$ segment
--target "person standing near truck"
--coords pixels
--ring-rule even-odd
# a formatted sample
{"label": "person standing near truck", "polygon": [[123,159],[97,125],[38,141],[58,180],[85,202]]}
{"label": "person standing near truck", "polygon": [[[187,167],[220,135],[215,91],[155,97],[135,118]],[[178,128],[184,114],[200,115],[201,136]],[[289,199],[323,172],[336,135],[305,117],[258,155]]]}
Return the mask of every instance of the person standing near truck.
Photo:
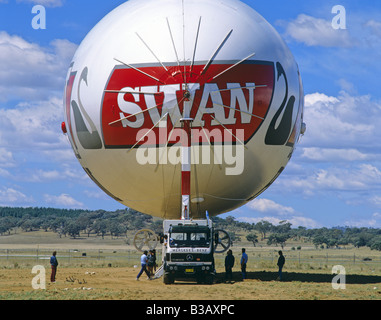
{"label": "person standing near truck", "polygon": [[137,276],[136,280],[140,280],[139,279],[143,272],[145,272],[147,275],[148,279],[150,279],[150,274],[147,269],[147,264],[148,260],[147,256],[148,252],[146,251],[144,251],[143,255],[141,257],[141,269],[138,275]]}
{"label": "person standing near truck", "polygon": [[282,278],[282,270],[285,263],[285,257],[283,255],[282,251],[280,251],[278,252],[279,256],[278,260],[277,265],[279,269],[278,270],[278,278],[281,282]]}
{"label": "person standing near truck", "polygon": [[154,272],[154,268],[156,264],[156,256],[154,250],[150,250],[148,255],[147,258],[147,267],[148,271],[150,274],[150,276],[152,276]]}
{"label": "person standing near truck", "polygon": [[245,248],[242,248],[241,266],[242,278],[243,280],[246,279],[246,267],[248,260],[248,256],[245,251]]}
{"label": "person standing near truck", "polygon": [[227,254],[225,258],[225,281],[228,281],[229,278],[230,282],[231,282],[233,278],[232,269],[234,265],[235,259],[234,255],[232,254],[232,250],[228,250]]}
{"label": "person standing near truck", "polygon": [[51,282],[54,283],[55,281],[56,273],[57,271],[58,261],[56,257],[56,251],[54,251],[50,259],[51,269]]}

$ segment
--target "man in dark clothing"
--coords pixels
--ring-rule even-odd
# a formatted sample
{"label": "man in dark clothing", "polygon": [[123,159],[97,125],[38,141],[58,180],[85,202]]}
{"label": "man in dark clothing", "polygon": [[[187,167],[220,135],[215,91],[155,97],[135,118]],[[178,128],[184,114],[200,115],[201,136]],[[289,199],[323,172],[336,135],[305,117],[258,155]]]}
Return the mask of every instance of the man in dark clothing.
{"label": "man in dark clothing", "polygon": [[277,264],[279,268],[278,272],[279,276],[279,280],[282,280],[282,269],[285,263],[285,257],[283,255],[282,251],[280,251],[278,252],[279,256]]}
{"label": "man in dark clothing", "polygon": [[58,264],[58,261],[56,257],[56,251],[54,251],[50,259],[51,269],[51,282],[55,282],[55,278]]}
{"label": "man in dark clothing", "polygon": [[230,281],[232,281],[232,269],[234,265],[235,259],[232,253],[232,250],[228,250],[227,254],[225,258],[225,272],[226,270],[225,277],[226,282],[227,281],[229,277]]}

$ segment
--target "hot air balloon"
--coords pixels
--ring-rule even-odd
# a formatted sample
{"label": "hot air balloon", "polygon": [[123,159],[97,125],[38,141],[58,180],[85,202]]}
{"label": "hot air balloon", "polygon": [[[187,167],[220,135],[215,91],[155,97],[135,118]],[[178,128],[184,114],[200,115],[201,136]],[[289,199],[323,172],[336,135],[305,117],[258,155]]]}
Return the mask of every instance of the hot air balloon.
{"label": "hot air balloon", "polygon": [[246,204],[267,189],[282,172],[290,159],[300,135],[304,133],[303,112],[304,93],[298,66],[290,50],[273,27],[252,8],[237,0],[129,0],[107,15],[93,28],[80,45],[69,68],[64,97],[65,123],[64,127],[78,161],[93,181],[111,197],[130,208],[168,221],[205,219],[206,215],[215,216],[232,210]]}

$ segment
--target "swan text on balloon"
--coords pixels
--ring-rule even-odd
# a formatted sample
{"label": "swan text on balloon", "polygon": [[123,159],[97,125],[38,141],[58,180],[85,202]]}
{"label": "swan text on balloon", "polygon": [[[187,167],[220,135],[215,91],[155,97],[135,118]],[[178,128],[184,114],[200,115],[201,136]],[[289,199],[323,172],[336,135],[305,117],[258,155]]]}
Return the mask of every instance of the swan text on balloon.
{"label": "swan text on balloon", "polygon": [[[184,67],[185,71],[176,66],[167,66],[166,71],[160,66],[137,66],[133,68],[118,64],[111,73],[104,90],[101,115],[102,131],[106,148],[127,148],[137,144],[135,138],[140,130],[148,129],[158,136],[160,123],[166,122],[168,136],[172,129],[180,127],[180,120],[184,117],[192,117],[192,128],[203,129],[210,133],[217,127],[221,132],[226,131],[244,130],[243,143],[248,143],[260,128],[266,118],[273,96],[275,80],[274,63],[263,61],[247,61],[226,72],[234,63],[218,64],[210,65],[203,73],[203,64]],[[219,143],[236,141],[232,135],[226,135],[222,134]],[[139,140],[138,145],[143,143]]]}

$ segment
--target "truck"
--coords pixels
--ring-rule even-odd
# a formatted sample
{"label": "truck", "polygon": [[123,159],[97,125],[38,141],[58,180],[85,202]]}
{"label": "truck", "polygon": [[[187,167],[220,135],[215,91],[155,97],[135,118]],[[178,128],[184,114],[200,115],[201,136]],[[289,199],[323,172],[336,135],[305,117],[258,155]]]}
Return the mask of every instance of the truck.
{"label": "truck", "polygon": [[[216,272],[215,270],[214,255],[218,246],[222,245],[222,252],[226,251],[230,244],[230,238],[226,231],[213,229],[212,221],[208,219],[194,220],[190,219],[188,220],[164,220],[163,225],[164,234],[162,239],[163,245],[163,282],[166,284],[172,284],[176,280],[192,280],[198,283],[205,283],[212,284],[214,280]],[[220,238],[221,232],[226,235]]]}

